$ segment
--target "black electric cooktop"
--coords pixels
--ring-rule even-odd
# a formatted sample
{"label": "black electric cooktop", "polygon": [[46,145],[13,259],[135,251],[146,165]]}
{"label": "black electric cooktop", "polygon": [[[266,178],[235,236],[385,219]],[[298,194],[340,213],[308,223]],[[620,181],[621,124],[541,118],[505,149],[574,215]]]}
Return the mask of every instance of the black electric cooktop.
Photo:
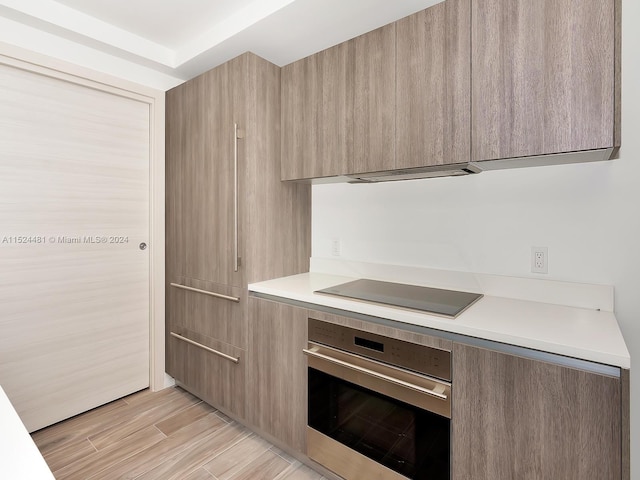
{"label": "black electric cooktop", "polygon": [[420,311],[452,318],[456,317],[484,295],[480,294],[418,286],[364,279],[354,281],[315,291],[314,293],[327,294]]}

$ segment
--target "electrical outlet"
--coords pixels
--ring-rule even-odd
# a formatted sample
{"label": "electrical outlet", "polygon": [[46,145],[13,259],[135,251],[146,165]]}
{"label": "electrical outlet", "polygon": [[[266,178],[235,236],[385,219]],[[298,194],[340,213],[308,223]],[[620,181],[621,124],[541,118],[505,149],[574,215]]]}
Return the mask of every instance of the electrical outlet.
{"label": "electrical outlet", "polygon": [[336,238],[335,238],[331,240],[331,252],[333,256],[340,256],[341,254],[341,244],[340,239]]}
{"label": "electrical outlet", "polygon": [[548,274],[548,247],[532,247],[531,252],[531,272],[535,273]]}

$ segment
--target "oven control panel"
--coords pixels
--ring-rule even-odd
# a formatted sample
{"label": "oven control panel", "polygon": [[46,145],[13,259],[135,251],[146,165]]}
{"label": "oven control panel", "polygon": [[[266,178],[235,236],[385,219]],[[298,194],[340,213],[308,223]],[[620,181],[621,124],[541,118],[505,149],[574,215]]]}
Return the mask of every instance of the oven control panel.
{"label": "oven control panel", "polygon": [[309,318],[308,329],[308,339],[311,341],[388,364],[445,380],[451,381],[451,353],[448,351],[404,341],[347,327]]}

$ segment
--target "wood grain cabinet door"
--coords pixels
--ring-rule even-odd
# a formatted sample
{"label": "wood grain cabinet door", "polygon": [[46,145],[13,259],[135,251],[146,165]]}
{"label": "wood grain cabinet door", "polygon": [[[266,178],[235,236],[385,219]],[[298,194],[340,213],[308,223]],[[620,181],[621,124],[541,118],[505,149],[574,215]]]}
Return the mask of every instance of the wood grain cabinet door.
{"label": "wood grain cabinet door", "polygon": [[196,158],[202,158],[204,146],[202,137],[203,127],[204,107],[200,99],[204,92],[204,82],[199,78],[180,85],[167,92],[166,97],[166,223],[166,266],[168,279],[173,275],[185,275],[187,270],[186,265],[189,221],[184,217],[184,211],[190,209],[193,199],[184,192],[184,185],[190,182]]}
{"label": "wood grain cabinet door", "polygon": [[354,158],[351,173],[373,172],[395,169],[395,132],[396,30],[396,24],[392,23],[360,36],[354,39],[355,57],[354,127],[353,140]]}
{"label": "wood grain cabinet door", "polygon": [[467,162],[470,157],[470,12],[470,0],[448,0],[397,21],[396,141],[396,168],[404,168]]}
{"label": "wood grain cabinet door", "polygon": [[477,161],[607,148],[619,145],[616,117],[619,113],[616,58],[616,18],[620,4],[620,0],[565,0],[543,1],[519,0],[472,0],[472,130],[473,160]]}
{"label": "wood grain cabinet door", "polygon": [[235,234],[234,198],[236,191],[234,172],[234,123],[238,122],[238,110],[234,104],[234,89],[242,86],[237,84],[233,65],[225,64],[178,87],[167,94],[167,114],[178,118],[167,118],[168,134],[167,147],[167,246],[168,268],[172,274],[228,285],[242,286],[242,270],[234,270]]}
{"label": "wood grain cabinet door", "polygon": [[340,175],[350,171],[353,158],[354,66],[354,41],[348,41],[283,67],[281,76],[282,82],[282,180],[306,179]]}
{"label": "wood grain cabinet door", "polygon": [[453,357],[452,462],[452,478],[459,480],[614,480],[621,479],[621,378],[615,378],[474,347],[454,343]]}
{"label": "wood grain cabinet door", "polygon": [[248,422],[277,439],[298,452],[306,453],[307,397],[307,362],[302,350],[307,347],[307,310],[263,299],[249,298],[249,355],[247,379],[247,416]]}
{"label": "wood grain cabinet door", "polygon": [[174,366],[170,374],[188,390],[210,404],[242,419],[245,415],[245,387],[246,351],[181,327],[173,329],[180,337],[171,335],[167,337],[170,365]]}
{"label": "wood grain cabinet door", "polygon": [[246,337],[247,329],[244,310],[246,305],[246,290],[239,288],[179,277],[178,281],[192,290],[174,287],[170,291],[171,295],[169,299],[172,307],[170,311],[172,325],[180,325],[190,330],[238,347],[246,350]]}

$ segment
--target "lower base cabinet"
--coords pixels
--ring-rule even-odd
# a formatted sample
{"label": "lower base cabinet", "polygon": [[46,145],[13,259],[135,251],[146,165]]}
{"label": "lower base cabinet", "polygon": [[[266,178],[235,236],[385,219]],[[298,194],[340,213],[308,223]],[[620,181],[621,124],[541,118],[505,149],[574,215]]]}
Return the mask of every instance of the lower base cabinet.
{"label": "lower base cabinet", "polygon": [[243,420],[245,416],[245,389],[246,351],[183,328],[175,328],[168,337],[170,343],[170,353],[174,367],[172,373],[177,382],[186,389],[208,403]]}
{"label": "lower base cabinet", "polygon": [[[407,340],[452,350],[451,479],[460,480],[629,480],[629,370],[620,370],[620,376],[608,375],[552,363],[552,358],[520,356],[406,331],[348,317],[329,314],[250,296],[249,303],[247,351],[240,351],[246,358],[246,377],[241,363],[233,367],[227,363],[210,364],[209,369],[219,368],[221,381],[215,389],[246,378],[246,424],[275,440],[290,453],[306,459],[307,391],[307,361],[302,351],[307,345],[307,324],[310,317]],[[224,390],[218,390],[220,405],[241,397],[241,391],[227,397]],[[180,349],[193,349],[191,345],[181,345]]]}
{"label": "lower base cabinet", "polygon": [[247,393],[247,423],[270,435],[296,452],[306,454],[307,396],[307,363],[302,350],[307,347],[307,325],[308,313],[306,309],[252,297],[249,301],[249,317]]}
{"label": "lower base cabinet", "polygon": [[452,478],[456,480],[609,480],[625,478],[621,472],[622,392],[621,379],[455,343],[453,351]]}

